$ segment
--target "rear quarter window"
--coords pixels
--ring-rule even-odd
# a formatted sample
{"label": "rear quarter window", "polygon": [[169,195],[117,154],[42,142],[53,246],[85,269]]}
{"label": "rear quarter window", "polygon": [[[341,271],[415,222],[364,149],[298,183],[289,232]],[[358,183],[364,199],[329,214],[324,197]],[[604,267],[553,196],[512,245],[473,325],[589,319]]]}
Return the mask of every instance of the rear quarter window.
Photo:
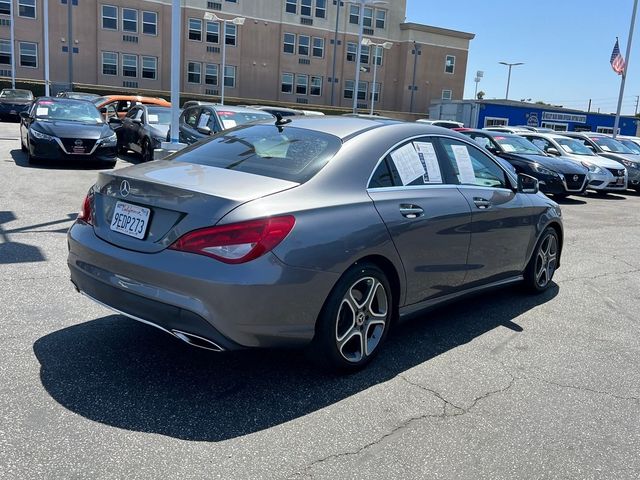
{"label": "rear quarter window", "polygon": [[324,133],[292,127],[284,128],[273,125],[249,125],[215,135],[207,140],[199,142],[183,150],[172,158],[176,161],[185,162],[245,172],[300,183],[306,182],[321,170],[341,148],[342,142],[338,137]]}

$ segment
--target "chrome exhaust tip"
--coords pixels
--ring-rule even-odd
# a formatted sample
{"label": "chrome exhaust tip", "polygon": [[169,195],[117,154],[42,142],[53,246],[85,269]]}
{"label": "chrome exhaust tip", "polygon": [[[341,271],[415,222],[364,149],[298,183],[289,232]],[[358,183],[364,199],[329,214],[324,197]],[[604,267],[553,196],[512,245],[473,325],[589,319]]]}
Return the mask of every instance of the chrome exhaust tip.
{"label": "chrome exhaust tip", "polygon": [[214,342],[208,339],[186,332],[174,329],[170,332],[177,338],[192,346],[212,351],[219,352],[225,351],[224,349]]}

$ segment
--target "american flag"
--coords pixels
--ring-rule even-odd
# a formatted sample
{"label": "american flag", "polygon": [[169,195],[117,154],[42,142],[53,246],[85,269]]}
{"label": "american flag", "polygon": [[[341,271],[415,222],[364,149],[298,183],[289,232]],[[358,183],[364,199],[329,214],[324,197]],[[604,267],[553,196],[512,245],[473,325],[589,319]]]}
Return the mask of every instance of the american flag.
{"label": "american flag", "polygon": [[613,69],[618,75],[623,75],[625,68],[625,61],[623,57],[620,52],[619,43],[617,38],[613,49],[610,60],[611,65]]}

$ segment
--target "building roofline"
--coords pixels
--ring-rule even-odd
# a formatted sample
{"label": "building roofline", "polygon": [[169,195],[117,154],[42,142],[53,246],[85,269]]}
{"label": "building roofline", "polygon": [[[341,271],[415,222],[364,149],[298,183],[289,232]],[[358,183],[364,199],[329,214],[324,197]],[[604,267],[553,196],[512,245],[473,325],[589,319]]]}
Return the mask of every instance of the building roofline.
{"label": "building roofline", "polygon": [[458,38],[469,40],[475,38],[475,34],[466,32],[449,29],[422,24],[410,22],[405,22],[400,24],[400,30],[415,30],[430,33],[445,35]]}

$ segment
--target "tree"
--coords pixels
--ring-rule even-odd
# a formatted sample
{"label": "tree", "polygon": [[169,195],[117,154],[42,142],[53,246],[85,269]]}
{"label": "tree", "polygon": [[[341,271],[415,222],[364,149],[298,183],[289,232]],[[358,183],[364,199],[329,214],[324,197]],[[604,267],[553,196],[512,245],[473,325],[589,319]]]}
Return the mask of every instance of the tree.
{"label": "tree", "polygon": [[484,91],[480,91],[478,92],[477,93],[477,98],[478,100],[482,100],[484,98],[485,94],[485,92]]}

